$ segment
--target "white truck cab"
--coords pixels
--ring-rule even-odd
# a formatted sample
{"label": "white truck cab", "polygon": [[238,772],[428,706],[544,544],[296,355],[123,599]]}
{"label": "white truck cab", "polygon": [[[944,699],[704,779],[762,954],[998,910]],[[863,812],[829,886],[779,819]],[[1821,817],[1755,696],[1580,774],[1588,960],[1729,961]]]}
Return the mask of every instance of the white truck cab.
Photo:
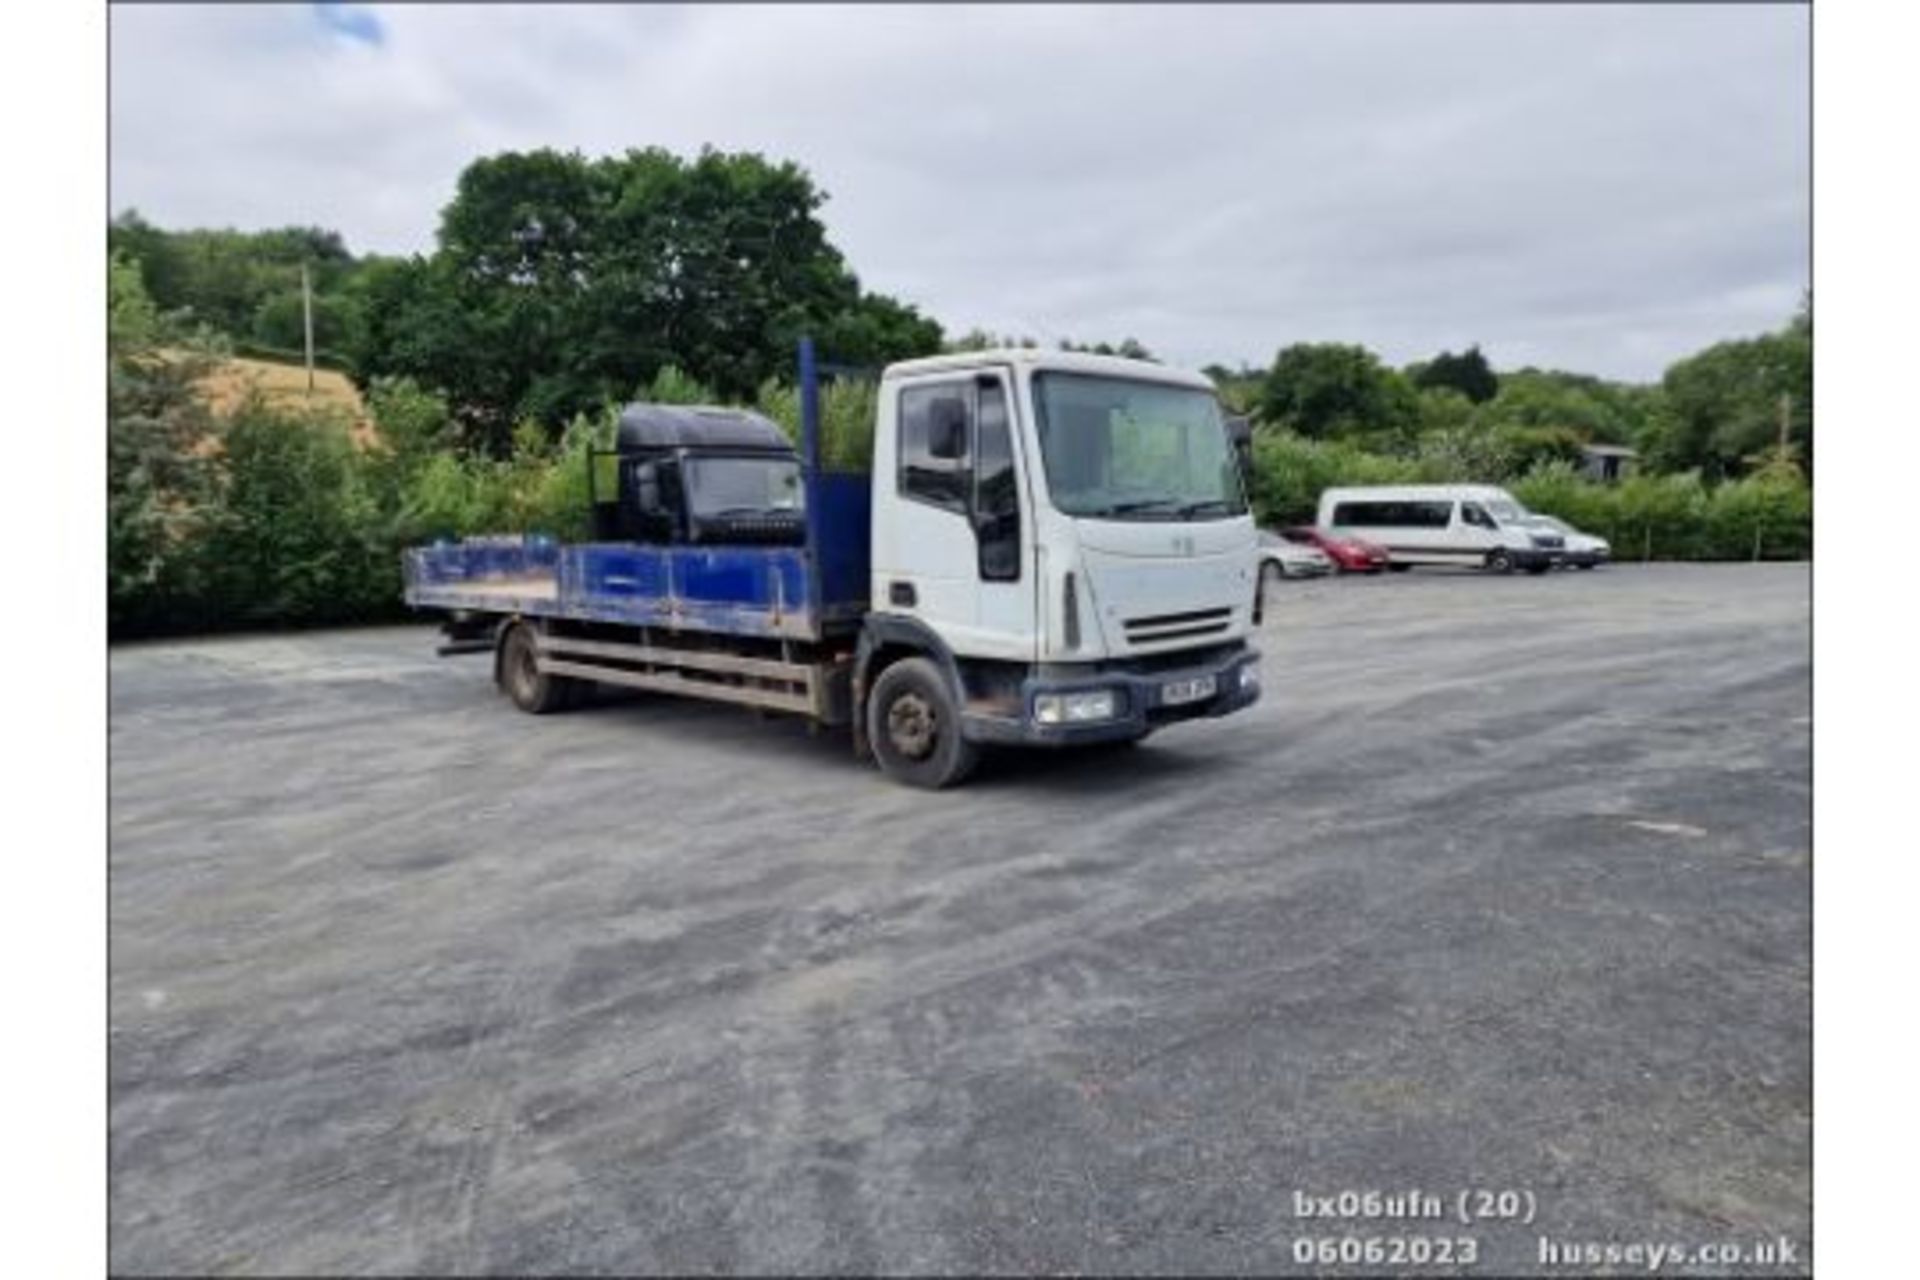
{"label": "white truck cab", "polygon": [[1518,568],[1537,574],[1548,570],[1565,548],[1559,534],[1533,524],[1527,510],[1505,489],[1486,485],[1402,485],[1326,489],[1320,497],[1317,524],[1331,533],[1361,537],[1386,547],[1395,566],[1420,564],[1473,566],[1504,574]]}
{"label": "white truck cab", "polygon": [[[953,757],[930,765],[928,782],[966,771],[975,745],[994,742],[1055,743],[1137,739],[1170,721],[1237,711],[1258,697],[1258,654],[1247,645],[1256,606],[1256,535],[1232,442],[1210,381],[1146,361],[1034,349],[1001,349],[919,359],[889,366],[881,379],[873,459],[870,605],[853,682],[872,748],[892,773],[916,752]],[[931,668],[943,679],[950,743],[942,747],[926,680]],[[919,681],[902,706],[888,675],[903,662]]]}

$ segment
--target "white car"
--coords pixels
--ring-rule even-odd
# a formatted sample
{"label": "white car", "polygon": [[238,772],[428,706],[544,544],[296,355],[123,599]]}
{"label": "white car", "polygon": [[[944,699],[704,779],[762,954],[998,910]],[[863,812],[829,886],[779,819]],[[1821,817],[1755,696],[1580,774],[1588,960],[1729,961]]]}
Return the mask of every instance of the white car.
{"label": "white car", "polygon": [[1263,530],[1258,534],[1258,552],[1263,580],[1315,577],[1331,574],[1336,569],[1332,559],[1318,548],[1293,542],[1279,535]]}
{"label": "white car", "polygon": [[1564,542],[1564,549],[1558,561],[1564,567],[1575,567],[1589,570],[1610,561],[1610,545],[1606,540],[1580,531],[1556,517],[1534,513],[1530,522],[1560,535]]}

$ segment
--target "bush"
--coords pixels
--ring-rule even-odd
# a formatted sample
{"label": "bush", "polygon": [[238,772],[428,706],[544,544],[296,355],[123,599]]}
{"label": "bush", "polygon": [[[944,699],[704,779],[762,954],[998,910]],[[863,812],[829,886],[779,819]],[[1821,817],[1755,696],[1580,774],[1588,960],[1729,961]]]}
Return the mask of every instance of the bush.
{"label": "bush", "polygon": [[[1605,538],[1614,545],[1616,554],[1625,557],[1628,549],[1618,532],[1619,524],[1618,489],[1593,483],[1581,477],[1571,464],[1555,462],[1535,468],[1509,486],[1511,492],[1527,509],[1556,516],[1582,530]],[[1639,549],[1637,542],[1632,550],[1637,556]]]}
{"label": "bush", "polygon": [[1420,479],[1418,462],[1366,452],[1348,443],[1315,441],[1281,430],[1265,429],[1255,432],[1253,443],[1252,501],[1258,520],[1267,525],[1310,523],[1316,518],[1319,495],[1325,488],[1346,485],[1412,483]]}
{"label": "bush", "polygon": [[[878,408],[878,383],[865,379],[836,379],[823,384],[820,395],[821,455],[823,465],[831,469],[863,471],[871,468],[874,423]],[[781,426],[798,448],[801,443],[801,413],[798,387],[771,379],[760,387],[754,408]]]}
{"label": "bush", "polygon": [[1706,502],[1702,549],[1707,559],[1800,559],[1811,555],[1812,533],[1811,493],[1806,483],[1787,478],[1759,475],[1718,487]]}
{"label": "bush", "polygon": [[199,611],[208,623],[234,625],[281,625],[344,622],[392,615],[397,611],[400,582],[397,560],[378,533],[377,507],[344,417],[325,414],[291,414],[270,410],[257,397],[241,407],[223,428],[218,497],[197,550],[202,563]]}

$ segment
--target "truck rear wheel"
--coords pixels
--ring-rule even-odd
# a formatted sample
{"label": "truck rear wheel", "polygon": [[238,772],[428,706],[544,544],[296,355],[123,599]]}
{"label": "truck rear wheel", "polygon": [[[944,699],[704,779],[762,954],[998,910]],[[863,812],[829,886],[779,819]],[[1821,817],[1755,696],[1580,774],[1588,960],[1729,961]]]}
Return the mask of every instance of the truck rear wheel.
{"label": "truck rear wheel", "polygon": [[499,683],[518,709],[533,714],[546,714],[575,705],[580,701],[578,686],[585,682],[539,672],[537,658],[538,652],[536,635],[532,627],[523,622],[514,624],[503,639],[499,662]]}
{"label": "truck rear wheel", "polygon": [[958,783],[970,773],[978,761],[979,747],[962,739],[959,713],[941,670],[929,659],[905,658],[885,668],[875,683],[866,707],[868,738],[875,756],[886,775],[909,785],[935,790]]}

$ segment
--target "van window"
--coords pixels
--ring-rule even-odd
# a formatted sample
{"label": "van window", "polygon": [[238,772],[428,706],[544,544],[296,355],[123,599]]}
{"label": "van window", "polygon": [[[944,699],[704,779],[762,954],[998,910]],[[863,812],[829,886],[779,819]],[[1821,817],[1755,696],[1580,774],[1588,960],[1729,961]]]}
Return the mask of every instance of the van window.
{"label": "van window", "polygon": [[1336,525],[1383,528],[1446,528],[1451,521],[1453,503],[1444,501],[1360,501],[1338,503],[1334,511],[1332,523]]}
{"label": "van window", "polygon": [[1498,528],[1493,519],[1481,508],[1477,504],[1467,503],[1461,505],[1461,518],[1464,523],[1490,530]]}

